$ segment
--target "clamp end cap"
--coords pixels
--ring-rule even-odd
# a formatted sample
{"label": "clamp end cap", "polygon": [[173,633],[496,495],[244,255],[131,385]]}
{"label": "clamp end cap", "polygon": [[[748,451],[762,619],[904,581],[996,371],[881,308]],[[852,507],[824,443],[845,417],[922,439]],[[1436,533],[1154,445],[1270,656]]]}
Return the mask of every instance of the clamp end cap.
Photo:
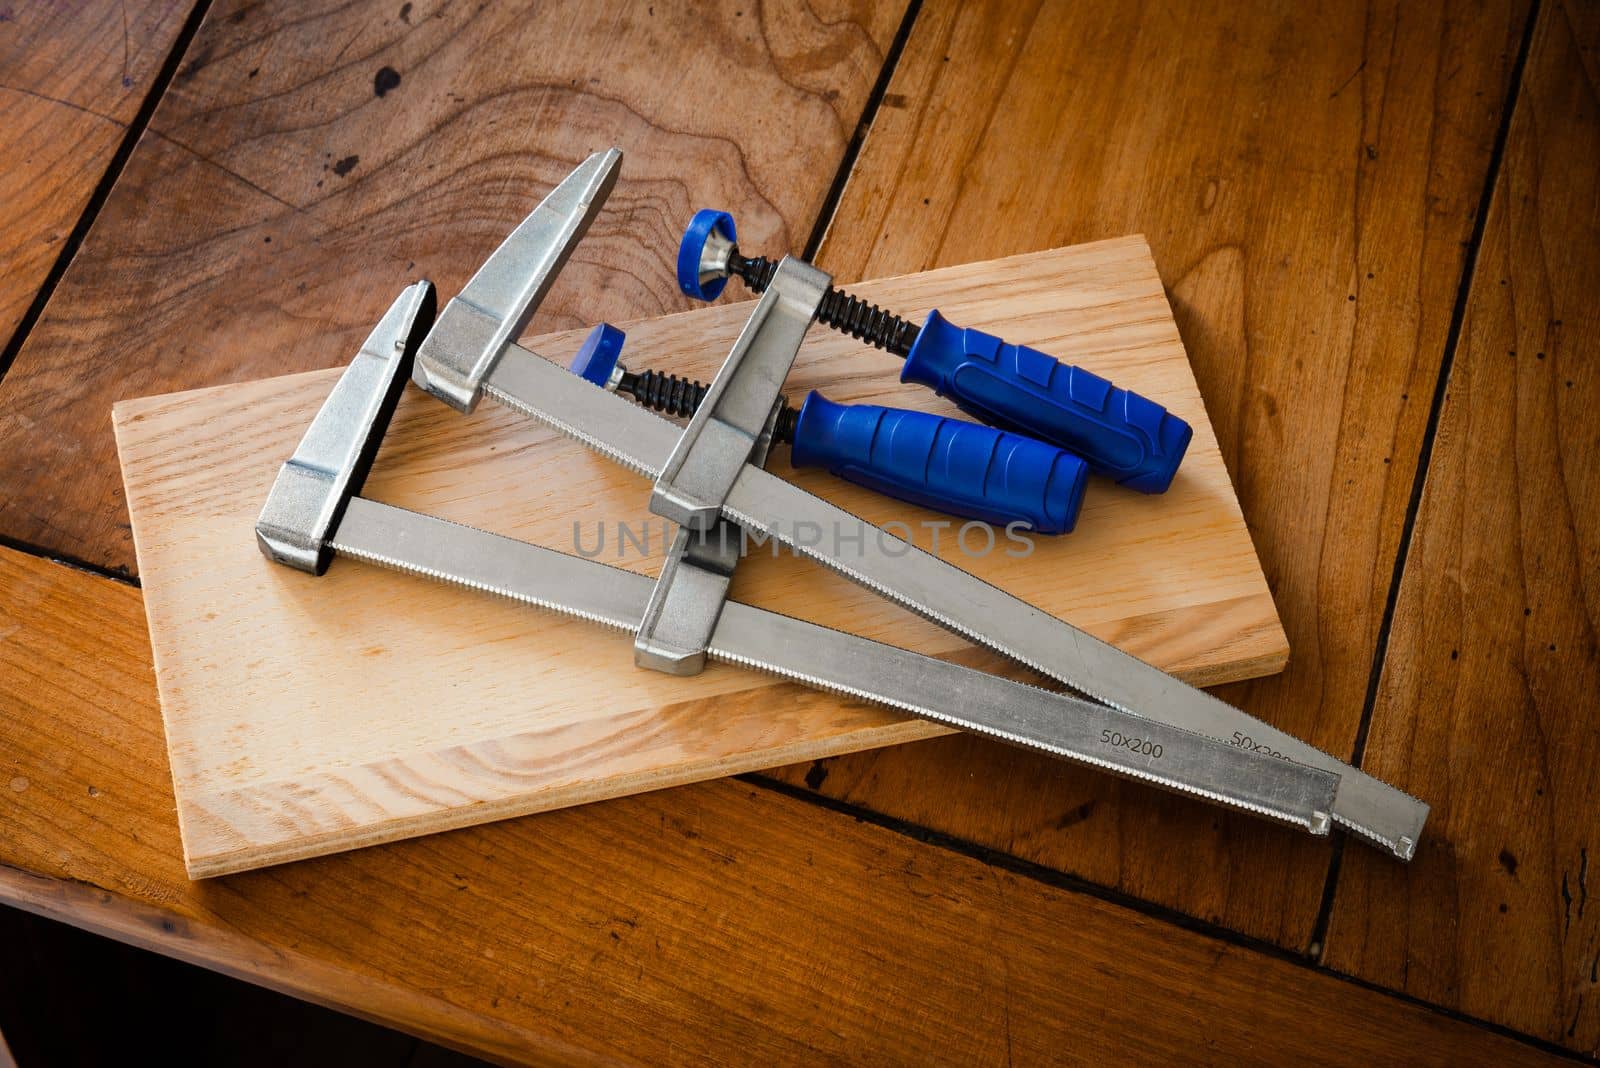
{"label": "clamp end cap", "polygon": [[618,364],[626,333],[609,323],[600,323],[593,328],[573,358],[569,366],[570,370],[582,378],[603,389],[611,389],[613,375]]}
{"label": "clamp end cap", "polygon": [[[707,302],[717,299],[726,285],[727,273],[726,253],[734,247],[737,237],[734,218],[727,212],[714,209],[701,209],[693,216],[681,239],[677,262],[677,275],[680,289],[690,297]],[[721,263],[707,262],[708,243],[720,255],[712,257]]]}

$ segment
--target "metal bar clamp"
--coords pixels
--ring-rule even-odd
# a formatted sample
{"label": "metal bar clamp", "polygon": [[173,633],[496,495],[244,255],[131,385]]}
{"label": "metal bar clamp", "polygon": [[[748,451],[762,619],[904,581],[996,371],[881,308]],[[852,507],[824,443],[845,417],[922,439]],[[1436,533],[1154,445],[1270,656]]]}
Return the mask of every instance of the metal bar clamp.
{"label": "metal bar clamp", "polygon": [[[727,578],[736,549],[720,569],[697,552],[722,547],[714,533],[681,532],[676,579],[655,588],[646,576],[357,496],[365,472],[381,441],[434,312],[431,286],[424,282],[410,288],[391,306],[315,418],[269,494],[256,529],[262,551],[275,562],[319,575],[333,556],[346,556],[636,633],[653,600],[660,603],[658,635],[692,651],[705,644],[710,659],[776,673],[779,677],[894,709],[1277,819],[1326,835],[1339,775],[1230,747],[1221,741],[1111,708],[1042,689],[722,598],[724,587],[701,580]],[[600,399],[602,419],[654,418],[546,363],[558,376],[555,383],[577,387],[573,399]],[[676,608],[697,598],[717,616],[709,642],[683,624],[696,616]],[[1118,738],[1138,735],[1141,746],[1104,743],[1113,731]]]}
{"label": "metal bar clamp", "polygon": [[[718,515],[789,547],[947,629],[1079,691],[1091,701],[1049,693],[754,609],[721,601],[730,565],[706,557],[685,538],[659,590],[653,624],[641,623],[653,591],[643,576],[576,566],[555,554],[370,504],[338,521],[339,511],[315,512],[300,562],[322,563],[310,550],[331,522],[335,550],[480,588],[515,590],[518,598],[635,630],[644,663],[658,657],[678,671],[697,668],[704,630],[714,627],[710,656],[766,669],[832,691],[873,699],[914,714],[1290,821],[1321,834],[1330,817],[1402,859],[1410,859],[1429,811],[1425,804],[1295,737],[1193,688],[1006,591],[880,530],[850,552],[801,539],[799,530],[861,520],[747,462],[772,422],[777,393],[829,285],[825,273],[785,260],[685,432],[510,341],[597,210],[620,159],[614,151],[598,153],[574,170],[444,311],[416,352],[415,382],[458,408],[467,409],[483,394],[564,433],[655,483],[650,510],[694,531],[710,532]],[[303,514],[268,503],[262,534],[265,549],[292,542],[281,520]],[[443,547],[425,552],[409,542],[423,526]],[[1227,740],[1243,732],[1270,758],[1237,748]],[[603,602],[576,583],[579,572],[608,590]],[[449,570],[425,562],[449,550]],[[1292,805],[1278,790],[1293,786]]]}

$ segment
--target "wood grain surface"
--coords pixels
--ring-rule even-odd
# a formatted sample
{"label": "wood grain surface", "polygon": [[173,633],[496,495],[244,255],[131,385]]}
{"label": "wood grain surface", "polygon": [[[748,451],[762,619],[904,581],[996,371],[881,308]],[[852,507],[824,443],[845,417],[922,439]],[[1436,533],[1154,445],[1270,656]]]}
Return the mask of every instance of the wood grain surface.
{"label": "wood grain surface", "polygon": [[628,152],[609,218],[594,230],[548,300],[542,330],[686,308],[672,274],[678,235],[694,209],[711,203],[734,211],[754,246],[797,250],[807,239],[901,16],[898,4],[640,5],[628,1],[457,5],[376,0],[320,8],[230,1],[213,6],[90,236],[0,389],[0,535],[111,569],[131,570],[134,562],[115,465],[109,410],[118,399],[328,366],[345,360],[396,291],[421,273],[454,292],[538,197],[590,151],[616,143]]}
{"label": "wood grain surface", "polygon": [[0,685],[7,707],[0,728],[0,900],[375,1019],[499,1060],[574,1063],[842,1062],[1091,1063],[1111,1057],[1243,1064],[1386,1059],[1401,1049],[1413,1064],[1552,1063],[1552,1058],[1514,1040],[1314,970],[976,860],[773,791],[731,781],[701,784],[194,884],[183,870],[139,591],[50,562],[0,550]]}
{"label": "wood grain surface", "polygon": [[6,117],[0,128],[0,184],[0,350],[4,349],[31,305],[117,151],[193,5],[192,0],[134,0],[128,3],[7,3],[0,18],[0,110]]}
{"label": "wood grain surface", "polygon": [[[252,530],[270,485],[342,371],[333,370],[121,403],[115,413],[190,874],[204,876],[622,794],[945,733],[944,729],[725,665],[688,679],[633,668],[628,636],[347,561],[319,580],[271,564],[259,553]],[[861,285],[865,298],[919,314],[936,305],[971,326],[1004,332],[1136,390],[1191,422],[1196,434],[1171,490],[1155,497],[1096,482],[1073,535],[1014,544],[972,532],[960,538],[947,517],[892,501],[817,471],[794,472],[779,449],[774,469],[851,513],[910,532],[912,542],[1158,665],[1200,682],[1241,678],[1281,668],[1288,649],[1146,245],[1137,236]],[[511,411],[489,403],[468,419],[409,389],[364,493],[372,498],[655,575],[669,536],[647,510],[648,482]],[[806,559],[756,548],[735,575],[735,599],[925,653],[999,668],[998,658]],[[815,387],[837,402],[897,403],[959,415],[931,392],[900,387],[893,359],[821,328],[808,337],[787,387],[796,398]],[[730,304],[629,325],[635,362],[708,381],[744,325],[751,305]],[[533,349],[565,361],[581,342],[583,331],[532,339]],[[1060,779],[1098,778],[1094,772],[1057,765]],[[621,524],[643,543],[621,543]]]}
{"label": "wood grain surface", "polygon": [[1401,587],[1364,764],[1434,803],[1433,833],[1408,871],[1347,855],[1329,935],[1328,960],[1335,968],[1568,1046],[1590,1057],[1600,1051],[1600,497],[1600,180],[1600,7],[1557,1],[1542,7],[1492,203]]}
{"label": "wood grain surface", "polygon": [[[1294,652],[1284,675],[1222,691],[1221,697],[1341,757],[1351,754],[1373,667],[1373,651],[1470,234],[1524,17],[1523,4],[962,4],[935,0],[923,4],[818,259],[845,280],[1138,231],[1148,235]],[[1327,872],[1326,850],[1223,815],[1103,781],[1061,780],[1047,762],[1018,758],[980,740],[951,738],[788,770],[789,781],[1045,864],[1297,949],[1308,950]]]}
{"label": "wood grain surface", "polygon": [[[0,549],[0,899],[507,1060],[1056,1060],[1139,1054],[1148,1060],[1522,1062],[1534,1051],[1422,1006],[1071,892],[1073,874],[1299,949],[1309,949],[1326,851],[1103,779],[1057,781],[1050,763],[955,737],[790,768],[790,783],[910,822],[905,836],[739,783],[701,784],[192,885],[185,876],[138,591]],[[1223,695],[1326,746],[1352,746],[1445,339],[1528,5],[1522,0],[1436,3],[1009,5],[932,0],[920,8],[819,260],[848,280],[1142,231],[1148,234],[1296,654],[1288,674]],[[669,260],[682,217],[702,203],[731,208],[752,251],[798,250],[811,232],[904,7],[724,5],[704,15],[658,3],[463,7],[375,0],[332,8],[216,3],[94,228],[0,391],[0,536],[125,571],[134,564],[112,461],[109,408],[116,398],[342,363],[397,285],[423,271],[453,287],[550,182],[597,143],[624,142],[629,222],[586,246],[541,329],[676,310]],[[1453,368],[1387,652],[1365,763],[1434,803],[1433,841],[1410,869],[1345,848],[1324,962],[1361,979],[1597,1053],[1594,846],[1594,346],[1595,8],[1546,0]],[[9,336],[82,209],[188,7],[126,4],[130,92],[122,97],[122,6],[0,4],[0,97],[7,105],[0,336]],[[920,824],[1020,858],[1002,870],[913,841]],[[264,324],[245,366],[232,334],[239,319]]]}

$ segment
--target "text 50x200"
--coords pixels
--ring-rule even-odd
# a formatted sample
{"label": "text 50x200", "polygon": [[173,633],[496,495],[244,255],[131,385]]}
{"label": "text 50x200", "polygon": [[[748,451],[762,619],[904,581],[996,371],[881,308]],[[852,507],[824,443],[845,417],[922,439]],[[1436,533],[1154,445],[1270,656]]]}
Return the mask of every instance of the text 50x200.
{"label": "text 50x200", "polygon": [[1248,751],[1272,756],[1281,759],[1287,759],[1284,754],[1263,743],[1258,743],[1248,735],[1235,730],[1228,744]]}
{"label": "text 50x200", "polygon": [[[1103,728],[1101,739],[1103,743],[1115,747],[1127,749],[1132,752],[1159,760],[1163,755],[1163,746],[1159,743]],[[1252,738],[1235,731],[1229,745],[1253,752],[1260,753],[1283,759],[1287,759],[1284,755],[1264,744],[1256,743]]]}
{"label": "text 50x200", "polygon": [[1102,742],[1114,747],[1123,748],[1135,753],[1148,756],[1154,759],[1160,759],[1163,755],[1163,746],[1159,743],[1127,735],[1105,728],[1102,732]]}

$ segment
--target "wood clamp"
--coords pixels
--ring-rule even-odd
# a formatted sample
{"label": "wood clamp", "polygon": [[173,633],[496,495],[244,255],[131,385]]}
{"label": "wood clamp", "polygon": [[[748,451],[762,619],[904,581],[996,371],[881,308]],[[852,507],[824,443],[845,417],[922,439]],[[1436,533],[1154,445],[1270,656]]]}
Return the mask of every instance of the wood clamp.
{"label": "wood clamp", "polygon": [[[508,341],[525,322],[613,182],[620,155],[614,150],[591,157],[543,202],[431,325],[431,287],[421,282],[398,299],[339,383],[272,489],[256,533],[270,558],[318,575],[338,553],[634,631],[637,662],[661,670],[692,674],[709,658],[735,663],[1282,821],[1322,835],[1334,821],[1402,859],[1411,858],[1428,806],[774,476],[760,466],[781,386],[827,277],[797,264],[790,282],[771,285],[686,431]],[[557,429],[655,482],[650,508],[683,524],[659,580],[355,496],[405,376],[462,411],[488,396]],[[760,533],[968,638],[1065,683],[1086,698],[1055,693],[725,599],[738,552],[729,550],[728,523]],[[813,542],[797,533],[804,526],[865,534]],[[1272,756],[1229,743],[1242,730],[1272,749]]]}

